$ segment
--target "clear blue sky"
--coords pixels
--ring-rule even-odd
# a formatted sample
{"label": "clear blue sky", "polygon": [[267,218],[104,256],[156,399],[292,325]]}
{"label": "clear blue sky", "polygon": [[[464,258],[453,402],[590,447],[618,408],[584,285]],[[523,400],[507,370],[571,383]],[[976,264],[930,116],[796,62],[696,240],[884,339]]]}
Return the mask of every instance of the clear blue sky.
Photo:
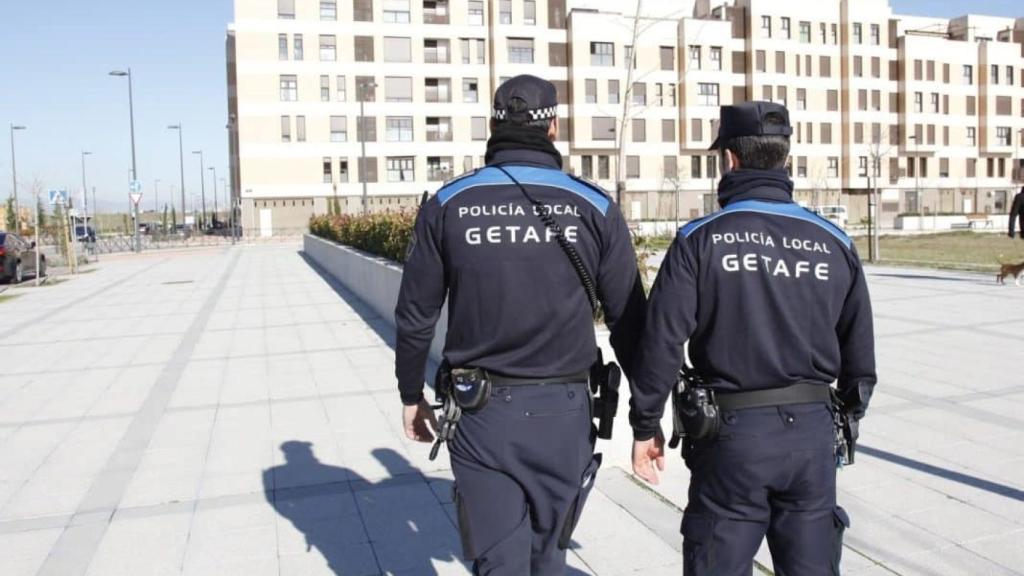
{"label": "clear blue sky", "polygon": [[[152,208],[154,180],[159,179],[160,205],[169,198],[171,185],[179,186],[177,135],[165,129],[168,124],[182,122],[185,128],[185,186],[189,195],[200,191],[198,157],[189,152],[202,148],[208,166],[216,166],[218,179],[227,178],[226,99],[224,39],[226,26],[232,19],[232,0],[44,0],[5,2],[0,27],[0,68],[4,82],[0,94],[0,197],[7,198],[11,184],[8,123],[25,124],[29,130],[17,133],[19,192],[26,203],[30,184],[37,179],[44,188],[66,188],[77,191],[81,185],[80,150],[94,152],[88,159],[88,187],[96,186],[101,208],[120,208],[126,204],[130,154],[126,80],[107,76],[110,70],[131,66],[134,76],[138,170],[144,189],[143,206]],[[1019,0],[893,0],[897,13],[950,17],[967,12],[1007,16],[1024,16]],[[206,178],[208,207],[212,206],[211,175]]]}

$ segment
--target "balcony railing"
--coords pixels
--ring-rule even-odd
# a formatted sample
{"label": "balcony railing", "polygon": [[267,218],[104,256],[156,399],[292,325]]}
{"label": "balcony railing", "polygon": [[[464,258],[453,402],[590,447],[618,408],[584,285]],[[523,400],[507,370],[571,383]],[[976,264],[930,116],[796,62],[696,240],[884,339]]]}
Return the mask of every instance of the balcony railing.
{"label": "balcony railing", "polygon": [[443,181],[448,180],[451,176],[451,170],[446,169],[432,168],[428,168],[427,173],[428,181]]}
{"label": "balcony railing", "polygon": [[446,12],[442,13],[426,12],[425,10],[424,15],[424,24],[449,24],[449,16]]}
{"label": "balcony railing", "polygon": [[427,134],[427,141],[430,142],[452,141],[452,133],[450,130],[440,131],[436,131],[428,130],[426,136]]}

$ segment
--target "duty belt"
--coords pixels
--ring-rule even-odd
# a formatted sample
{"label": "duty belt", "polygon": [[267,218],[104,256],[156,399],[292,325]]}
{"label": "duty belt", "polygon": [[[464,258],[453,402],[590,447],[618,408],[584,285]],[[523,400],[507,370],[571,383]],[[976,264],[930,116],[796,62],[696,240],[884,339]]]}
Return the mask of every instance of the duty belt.
{"label": "duty belt", "polygon": [[824,384],[799,383],[780,388],[728,393],[720,390],[715,390],[715,400],[720,410],[732,410],[820,402],[827,403],[831,402],[830,386]]}
{"label": "duty belt", "polygon": [[577,373],[563,376],[544,378],[525,378],[505,376],[487,372],[487,376],[493,386],[501,387],[512,386],[571,383],[575,383],[586,384],[589,380],[590,376],[588,371],[583,371]]}

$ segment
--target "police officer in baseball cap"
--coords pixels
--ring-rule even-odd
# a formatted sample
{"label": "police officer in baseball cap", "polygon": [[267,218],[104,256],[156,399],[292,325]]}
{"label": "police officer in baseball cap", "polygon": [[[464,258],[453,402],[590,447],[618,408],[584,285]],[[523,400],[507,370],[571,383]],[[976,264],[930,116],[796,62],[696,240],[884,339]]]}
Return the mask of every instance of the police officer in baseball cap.
{"label": "police officer in baseball cap", "polygon": [[[563,158],[553,144],[558,132],[556,88],[548,81],[525,74],[508,80],[496,90],[484,167],[447,183],[419,209],[395,314],[397,327],[396,370],[409,439],[432,442],[433,411],[423,398],[424,370],[436,322],[446,299],[448,304],[448,328],[437,386],[445,400],[438,435],[448,443],[455,483],[455,502],[465,558],[472,560],[474,573],[496,576],[551,576],[565,574],[567,548],[601,461],[594,451],[598,430],[610,430],[610,416],[595,428],[591,417],[614,411],[613,370],[602,362],[596,342],[593,313],[602,310],[616,356],[627,376],[632,371],[634,350],[643,320],[644,297],[630,235],[622,214],[601,188],[561,171]],[[601,390],[593,404],[589,395],[594,388]]]}
{"label": "police officer in baseball cap", "polygon": [[[786,108],[770,102],[750,102],[722,108],[719,135],[712,148],[720,153],[723,175],[717,192],[722,210],[681,227],[667,253],[651,293],[632,392],[630,421],[634,430],[633,467],[637,475],[655,484],[664,465],[664,439],[659,423],[671,391],[682,452],[691,474],[688,502],[683,518],[684,575],[750,576],[753,556],[766,535],[777,573],[791,576],[838,574],[842,533],[850,520],[836,502],[836,464],[851,462],[852,427],[862,417],[876,381],[871,308],[865,278],[854,245],[841,229],[792,202],[793,184],[785,171],[792,130]],[[683,364],[685,343],[692,366]]]}

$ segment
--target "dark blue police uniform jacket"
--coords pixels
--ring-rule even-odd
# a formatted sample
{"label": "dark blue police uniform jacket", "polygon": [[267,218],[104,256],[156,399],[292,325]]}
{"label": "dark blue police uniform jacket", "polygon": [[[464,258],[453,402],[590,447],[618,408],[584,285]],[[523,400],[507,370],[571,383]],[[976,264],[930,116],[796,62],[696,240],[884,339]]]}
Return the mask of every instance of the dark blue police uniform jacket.
{"label": "dark blue police uniform jacket", "polygon": [[684,343],[688,341],[691,363],[713,389],[735,392],[782,387],[797,383],[838,384],[840,394],[859,414],[863,412],[876,380],[871,308],[863,271],[852,241],[839,227],[792,202],[792,185],[783,171],[738,170],[726,176],[718,193],[723,210],[683,226],[667,253],[650,296],[644,337],[639,351],[631,405],[631,422],[637,439],[653,438],[684,357]]}
{"label": "dark blue police uniform jacket", "polygon": [[[454,366],[483,368],[502,375],[527,378],[557,377],[586,371],[596,358],[596,345],[591,307],[578,277],[566,255],[519,189],[499,170],[490,165],[449,182],[419,210],[395,314],[397,327],[396,371],[403,403],[412,404],[422,398],[424,369],[436,321],[446,297],[449,305],[448,331],[443,355]],[[556,219],[597,285],[615,353],[627,374],[631,373],[633,353],[643,320],[644,295],[639,279],[630,233],[616,205],[598,187],[561,171],[555,158],[538,150],[497,151],[492,161],[509,171]]]}

